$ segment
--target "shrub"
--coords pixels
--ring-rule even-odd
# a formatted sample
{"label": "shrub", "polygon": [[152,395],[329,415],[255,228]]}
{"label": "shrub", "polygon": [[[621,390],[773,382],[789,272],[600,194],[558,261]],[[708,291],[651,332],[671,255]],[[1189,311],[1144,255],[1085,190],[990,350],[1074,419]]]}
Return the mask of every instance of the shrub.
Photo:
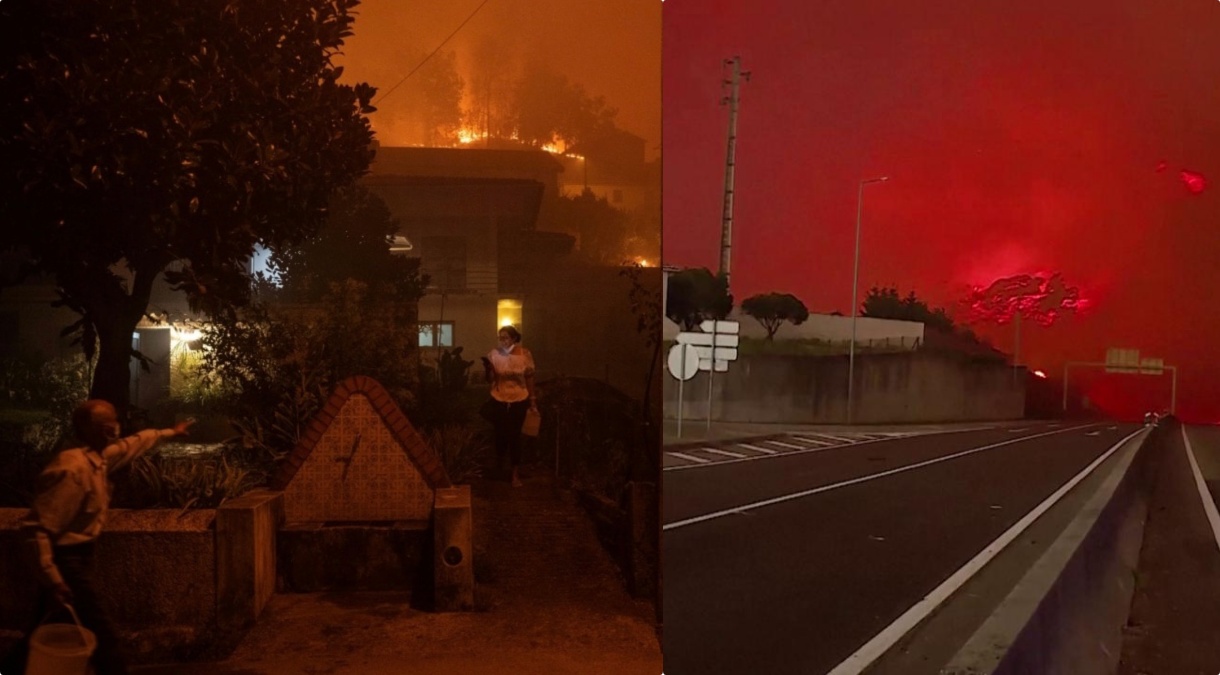
{"label": "shrub", "polygon": [[232,448],[226,448],[216,457],[168,457],[157,452],[138,458],[115,479],[114,506],[122,508],[214,508],[266,482],[266,472]]}
{"label": "shrub", "polygon": [[490,453],[490,448],[485,435],[470,426],[447,425],[426,432],[425,437],[432,449],[441,457],[450,481],[456,484],[470,482],[470,480],[481,476]]}

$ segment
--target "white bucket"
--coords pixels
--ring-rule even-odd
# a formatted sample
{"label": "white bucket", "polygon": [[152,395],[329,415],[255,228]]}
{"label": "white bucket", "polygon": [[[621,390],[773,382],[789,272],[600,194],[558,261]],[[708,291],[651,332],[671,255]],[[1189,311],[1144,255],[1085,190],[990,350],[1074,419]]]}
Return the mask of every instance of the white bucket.
{"label": "white bucket", "polygon": [[89,660],[96,646],[96,637],[92,632],[82,626],[73,608],[68,607],[76,624],[51,623],[39,626],[33,633],[30,639],[30,646],[26,675],[86,675],[90,672]]}

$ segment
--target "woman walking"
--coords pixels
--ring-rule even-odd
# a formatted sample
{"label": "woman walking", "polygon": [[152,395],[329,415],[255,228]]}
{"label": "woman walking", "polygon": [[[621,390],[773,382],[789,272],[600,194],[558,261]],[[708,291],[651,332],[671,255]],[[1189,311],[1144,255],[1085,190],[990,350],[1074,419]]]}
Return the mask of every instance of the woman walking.
{"label": "woman walking", "polygon": [[531,352],[521,345],[521,334],[515,327],[508,325],[500,329],[498,335],[499,346],[482,359],[486,377],[491,386],[491,400],[489,404],[489,416],[494,426],[498,466],[502,467],[506,456],[510,460],[512,486],[517,487],[521,485],[518,470],[521,458],[521,434],[527,411],[536,409],[536,395],[534,381],[535,364]]}

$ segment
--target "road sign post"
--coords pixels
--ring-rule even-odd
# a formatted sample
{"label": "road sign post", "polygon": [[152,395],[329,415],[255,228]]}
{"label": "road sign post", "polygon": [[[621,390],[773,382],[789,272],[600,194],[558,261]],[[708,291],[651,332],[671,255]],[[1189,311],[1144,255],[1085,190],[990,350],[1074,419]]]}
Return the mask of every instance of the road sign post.
{"label": "road sign post", "polygon": [[687,343],[683,342],[671,347],[667,361],[670,373],[678,380],[678,425],[677,434],[681,439],[684,412],[684,382],[694,377],[699,368],[699,362],[696,352],[690,349]]}
{"label": "road sign post", "polygon": [[[677,343],[694,355],[693,361],[697,362],[697,370],[706,370],[708,374],[708,393],[707,430],[710,435],[714,401],[714,378],[716,372],[727,372],[729,363],[737,358],[739,342],[739,323],[732,321],[707,320],[700,324],[701,332],[680,332],[677,337]],[[677,357],[671,349],[671,371],[674,371],[673,359],[681,358],[685,362],[688,357]]]}

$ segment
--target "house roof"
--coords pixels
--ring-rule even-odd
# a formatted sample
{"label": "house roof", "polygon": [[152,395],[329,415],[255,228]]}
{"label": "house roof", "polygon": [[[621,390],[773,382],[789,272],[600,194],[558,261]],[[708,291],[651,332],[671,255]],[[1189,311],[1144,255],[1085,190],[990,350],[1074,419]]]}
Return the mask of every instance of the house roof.
{"label": "house roof", "polygon": [[365,376],[356,376],[340,382],[326,403],[309,424],[296,446],[280,465],[270,482],[270,488],[278,490],[284,490],[307,459],[351,396],[360,394],[366,397],[382,419],[409,459],[433,489],[452,486],[441,460],[434,450],[424,440],[394,402],[390,395],[377,381]]}
{"label": "house roof", "polygon": [[526,177],[530,174],[544,173],[557,175],[563,171],[563,165],[546,152],[539,150],[511,150],[460,148],[392,147],[379,147],[370,168],[370,175],[443,176],[456,176],[496,178],[509,177]]}

